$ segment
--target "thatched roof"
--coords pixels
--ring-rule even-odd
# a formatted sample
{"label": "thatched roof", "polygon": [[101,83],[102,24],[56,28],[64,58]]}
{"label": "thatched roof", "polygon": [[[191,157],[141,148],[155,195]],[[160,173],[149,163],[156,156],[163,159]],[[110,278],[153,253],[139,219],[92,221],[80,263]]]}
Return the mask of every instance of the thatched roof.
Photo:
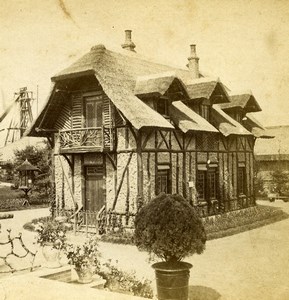
{"label": "thatched roof", "polygon": [[275,138],[269,139],[257,139],[255,146],[255,152],[257,160],[278,160],[276,159],[285,160],[289,160],[289,125],[285,126],[275,126],[265,127],[267,133],[271,136],[275,136]]}
{"label": "thatched roof", "polygon": [[190,98],[195,100],[198,99],[208,99],[206,100],[212,99],[212,104],[225,103],[230,101],[229,96],[225,88],[218,78],[210,78],[204,77],[202,78],[194,79],[187,83],[187,88]]}
{"label": "thatched roof", "polygon": [[171,117],[175,124],[185,133],[189,131],[201,131],[214,132],[218,132],[218,130],[207,121],[198,114],[192,110],[182,102],[180,101],[174,101],[170,109],[171,113]]}
{"label": "thatched roof", "polygon": [[39,171],[39,168],[38,168],[34,166],[26,159],[17,169],[19,171]]}
{"label": "thatched roof", "polygon": [[238,94],[234,95],[230,95],[230,103],[225,103],[221,105],[221,108],[226,111],[229,111],[236,108],[240,108],[244,110],[246,112],[256,112],[261,111],[261,109],[255,98],[250,91],[247,93]]}
{"label": "thatched roof", "polygon": [[[140,129],[144,127],[149,127],[173,129],[173,125],[161,115],[147,105],[139,98],[136,95],[147,93],[157,93],[162,96],[171,86],[173,82],[177,82],[182,93],[194,100],[199,99],[203,100],[205,99],[209,100],[211,104],[228,102],[229,100],[226,89],[222,84],[219,79],[205,78],[200,78],[191,80],[189,71],[184,69],[173,67],[158,63],[143,57],[136,53],[131,51],[123,50],[116,52],[109,50],[103,45],[98,45],[91,48],[90,52],[86,54],[70,66],[52,77],[53,85],[51,92],[43,109],[40,114],[26,134],[36,136],[44,136],[46,135],[37,128],[49,129],[46,125],[53,125],[57,116],[56,111],[59,111],[63,104],[64,98],[57,90],[65,80],[74,80],[86,75],[95,78],[101,86],[104,92],[116,107],[132,125],[135,129]],[[245,129],[241,130],[242,126],[235,124],[225,130],[226,134],[248,134]],[[207,122],[201,121],[200,116],[197,122],[198,126],[191,123],[187,129],[194,128],[195,131],[200,124],[204,125],[203,130],[209,130]],[[185,114],[195,122],[196,116],[194,112],[189,115]],[[225,115],[224,120],[230,118],[221,110],[218,114]],[[225,123],[232,124],[233,121],[227,121]]]}
{"label": "thatched roof", "polygon": [[214,126],[225,136],[234,135],[253,135],[249,131],[245,129],[242,125],[235,120],[229,116],[221,109],[220,105],[219,105],[214,104],[212,108],[211,117],[211,121]]}
{"label": "thatched roof", "polygon": [[159,96],[163,96],[169,90],[172,85],[177,84],[179,92],[185,96],[183,97],[189,98],[187,89],[185,85],[182,80],[178,77],[174,71],[165,72],[156,74],[152,74],[144,76],[138,76],[135,85],[134,94],[140,97],[144,96],[144,95],[148,96],[154,95]]}
{"label": "thatched roof", "polygon": [[268,130],[263,127],[253,116],[246,115],[246,117],[243,121],[243,126],[249,131],[257,138],[274,138],[268,131]]}

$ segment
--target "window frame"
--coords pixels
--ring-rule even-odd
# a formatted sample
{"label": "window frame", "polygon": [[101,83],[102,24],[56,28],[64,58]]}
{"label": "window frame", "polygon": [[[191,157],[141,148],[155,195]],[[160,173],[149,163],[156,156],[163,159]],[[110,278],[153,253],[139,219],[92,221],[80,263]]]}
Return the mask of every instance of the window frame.
{"label": "window frame", "polygon": [[[172,190],[171,183],[171,175],[172,177],[171,170],[171,166],[167,164],[158,164],[156,169],[155,184],[155,195],[159,195],[162,192],[165,192],[166,194],[170,194]],[[166,185],[165,191],[163,191],[162,187],[163,183],[162,181],[165,177],[166,178],[165,187]],[[161,179],[161,184],[159,184],[160,182]]]}

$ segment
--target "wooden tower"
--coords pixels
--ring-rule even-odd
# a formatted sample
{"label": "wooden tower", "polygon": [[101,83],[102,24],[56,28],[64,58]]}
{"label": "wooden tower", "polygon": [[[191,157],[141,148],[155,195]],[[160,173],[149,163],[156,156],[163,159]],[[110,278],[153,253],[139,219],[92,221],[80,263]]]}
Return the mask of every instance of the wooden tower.
{"label": "wooden tower", "polygon": [[16,141],[23,137],[24,132],[31,123],[33,119],[32,111],[31,107],[33,100],[33,92],[27,90],[27,86],[23,88],[20,88],[20,90],[14,94],[14,100],[12,104],[6,111],[1,119],[8,118],[7,128],[6,126],[7,131],[4,144],[4,148],[8,144]]}

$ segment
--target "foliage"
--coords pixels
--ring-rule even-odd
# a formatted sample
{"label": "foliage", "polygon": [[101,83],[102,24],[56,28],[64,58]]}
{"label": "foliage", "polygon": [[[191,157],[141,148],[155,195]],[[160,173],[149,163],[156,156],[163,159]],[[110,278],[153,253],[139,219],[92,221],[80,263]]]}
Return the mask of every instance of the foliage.
{"label": "foliage", "polygon": [[254,190],[256,194],[257,197],[262,197],[266,196],[266,192],[264,186],[264,179],[260,176],[255,176],[254,179]]}
{"label": "foliage", "polygon": [[95,238],[91,238],[85,242],[82,246],[69,244],[66,248],[65,252],[68,259],[68,263],[72,265],[74,265],[75,269],[80,270],[89,267],[94,267],[96,273],[99,269],[99,260],[100,254],[98,250],[98,246],[97,239]]}
{"label": "foliage", "polygon": [[34,190],[42,194],[49,195],[51,188],[51,176],[52,172],[51,149],[50,144],[46,143],[45,147],[41,148],[29,145],[25,148],[21,150],[15,150],[14,155],[15,157],[13,167],[14,165],[14,174],[15,172],[14,180],[15,182],[19,181],[17,168],[27,159],[31,164],[39,168],[40,172],[35,178],[34,183]]}
{"label": "foliage", "polygon": [[66,232],[67,230],[65,224],[60,223],[55,221],[48,221],[43,223],[41,222],[37,223],[35,230],[38,234],[37,238],[37,242],[42,246],[48,243],[52,243],[53,244],[53,248],[60,249],[64,249],[66,246]]}
{"label": "foliage", "polygon": [[29,222],[25,223],[23,226],[24,229],[30,231],[36,231],[37,226],[38,228],[38,223],[45,223],[50,222],[52,221],[52,217],[50,216],[44,216],[46,217],[41,217],[33,219]]}
{"label": "foliage", "polygon": [[135,221],[135,242],[137,247],[168,261],[180,260],[186,256],[196,253],[201,254],[205,248],[206,234],[201,220],[197,212],[191,204],[180,195],[171,195],[162,193],[145,206],[137,213]]}
{"label": "foliage", "polygon": [[249,208],[231,212],[213,217],[208,217],[203,220],[208,239],[218,238],[238,233],[255,228],[274,222],[281,220],[288,217],[288,215],[278,208],[266,206],[255,206]]}
{"label": "foliage", "polygon": [[47,207],[47,204],[45,204],[47,197],[45,200],[42,195],[38,195],[38,198],[34,198],[34,195],[31,199],[30,197],[29,200],[30,206],[24,205],[23,204],[27,199],[22,196],[24,196],[22,191],[18,190],[11,189],[10,187],[4,186],[0,188],[0,211],[19,210],[31,208],[36,207],[34,206],[41,207]]}
{"label": "foliage", "polygon": [[275,170],[277,171],[272,172],[272,178],[274,189],[273,193],[274,192],[278,193],[280,195],[288,194],[289,192],[289,184],[288,186],[289,179],[289,175],[287,172],[279,170]]}
{"label": "foliage", "polygon": [[[111,260],[107,261],[109,262],[103,264],[101,269],[99,273],[106,281],[105,287],[112,291],[120,292],[121,291],[131,293],[135,296],[143,297],[148,298],[153,298],[153,291],[151,287],[151,281],[144,279],[140,280],[136,277],[135,272],[130,272],[132,273],[122,271],[115,265],[111,264]],[[117,260],[116,263],[117,265]]]}
{"label": "foliage", "polygon": [[13,218],[14,216],[14,214],[0,214],[0,219],[4,219]]}
{"label": "foliage", "polygon": [[111,232],[109,232],[101,236],[101,240],[105,242],[115,243],[116,244],[128,244],[133,245],[134,243],[134,233],[127,231],[123,230],[125,231]]}

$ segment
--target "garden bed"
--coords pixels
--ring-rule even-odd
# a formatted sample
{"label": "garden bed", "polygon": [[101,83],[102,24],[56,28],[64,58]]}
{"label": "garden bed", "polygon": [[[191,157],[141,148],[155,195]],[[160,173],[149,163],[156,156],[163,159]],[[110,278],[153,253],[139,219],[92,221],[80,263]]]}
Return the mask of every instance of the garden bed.
{"label": "garden bed", "polygon": [[[289,217],[288,215],[279,208],[269,206],[257,205],[257,206],[244,209],[236,211],[229,212],[221,215],[217,215],[212,217],[203,218],[203,220],[207,236],[207,240],[210,240],[232,235],[243,232],[260,227],[279,221],[283,220]],[[133,236],[133,232],[111,232],[113,233],[106,234],[101,237],[101,241],[119,244],[134,244]]]}
{"label": "garden bed", "polygon": [[8,213],[0,213],[0,220],[12,218],[14,217],[14,214]]}
{"label": "garden bed", "polygon": [[206,231],[207,235],[207,239],[210,240],[232,235],[261,227],[288,218],[288,214],[287,214],[279,208],[260,205],[249,208],[231,212],[221,215],[204,219],[204,224]]}

